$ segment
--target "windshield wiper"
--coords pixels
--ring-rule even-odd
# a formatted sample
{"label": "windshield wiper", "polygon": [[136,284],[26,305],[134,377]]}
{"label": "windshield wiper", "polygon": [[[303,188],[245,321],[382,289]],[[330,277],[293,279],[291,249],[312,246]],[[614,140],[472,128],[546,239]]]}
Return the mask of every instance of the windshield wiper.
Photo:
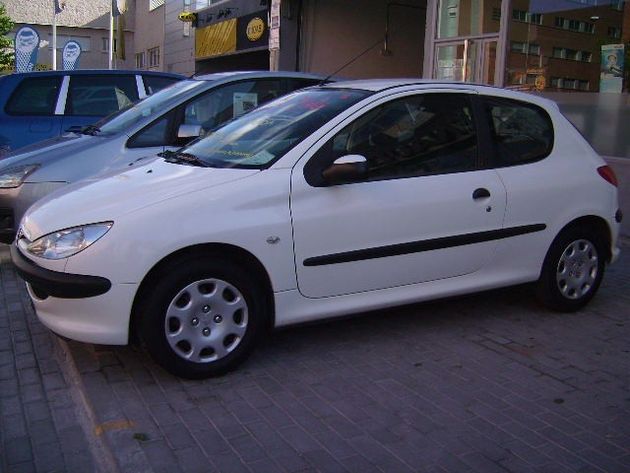
{"label": "windshield wiper", "polygon": [[158,154],[158,156],[163,157],[166,162],[173,163],[183,163],[196,166],[203,167],[210,167],[209,164],[193,154],[181,152],[167,150]]}
{"label": "windshield wiper", "polygon": [[82,134],[95,136],[96,135],[101,131],[99,127],[95,125],[88,125],[82,128],[81,127],[80,133]]}

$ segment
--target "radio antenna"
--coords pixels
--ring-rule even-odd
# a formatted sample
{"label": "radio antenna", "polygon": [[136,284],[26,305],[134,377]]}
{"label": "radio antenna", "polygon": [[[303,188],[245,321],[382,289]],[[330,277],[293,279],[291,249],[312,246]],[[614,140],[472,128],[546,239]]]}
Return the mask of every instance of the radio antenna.
{"label": "radio antenna", "polygon": [[319,83],[322,84],[326,82],[333,76],[350,65],[380,44],[383,43],[383,39],[379,39],[379,40],[367,48],[359,54],[330,74]]}

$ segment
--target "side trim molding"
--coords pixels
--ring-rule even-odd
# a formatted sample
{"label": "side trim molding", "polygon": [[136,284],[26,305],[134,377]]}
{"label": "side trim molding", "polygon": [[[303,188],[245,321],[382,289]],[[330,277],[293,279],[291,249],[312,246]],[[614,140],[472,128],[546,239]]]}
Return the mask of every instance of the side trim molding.
{"label": "side trim molding", "polygon": [[546,229],[546,224],[534,224],[507,228],[473,233],[416,241],[371,248],[355,250],[339,253],[310,257],[304,260],[303,264],[308,267],[342,263],[422,252],[461,246],[507,238],[525,234],[539,232]]}

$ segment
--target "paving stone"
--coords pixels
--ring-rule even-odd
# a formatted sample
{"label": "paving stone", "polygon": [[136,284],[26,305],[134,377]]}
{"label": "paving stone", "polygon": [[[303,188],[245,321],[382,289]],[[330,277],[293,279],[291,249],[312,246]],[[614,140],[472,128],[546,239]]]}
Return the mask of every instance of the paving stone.
{"label": "paving stone", "polygon": [[[628,377],[630,370],[630,254],[626,247],[618,264],[609,268],[597,298],[576,314],[559,314],[538,308],[527,288],[512,288],[454,300],[412,306],[348,320],[291,328],[271,334],[246,365],[224,377],[203,381],[179,380],[155,365],[140,348],[68,344],[98,421],[114,427],[102,434],[123,471],[291,473],[369,472],[486,473],[625,473],[630,471],[630,421]],[[92,460],[55,353],[55,339],[30,310],[25,292],[0,248],[0,453],[13,446],[8,471],[47,471],[48,466],[66,472],[94,472]]]}

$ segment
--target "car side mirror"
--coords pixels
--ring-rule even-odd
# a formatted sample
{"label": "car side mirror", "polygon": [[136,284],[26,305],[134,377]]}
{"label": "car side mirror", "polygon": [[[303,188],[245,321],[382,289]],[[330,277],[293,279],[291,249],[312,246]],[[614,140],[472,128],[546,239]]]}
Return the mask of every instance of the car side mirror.
{"label": "car side mirror", "polygon": [[180,124],[177,137],[187,139],[200,137],[202,129],[201,125],[186,124]]}
{"label": "car side mirror", "polygon": [[366,176],[368,169],[367,159],[364,156],[356,154],[349,154],[338,158],[327,168],[323,170],[322,175],[325,183],[329,185],[352,182],[357,181]]}

